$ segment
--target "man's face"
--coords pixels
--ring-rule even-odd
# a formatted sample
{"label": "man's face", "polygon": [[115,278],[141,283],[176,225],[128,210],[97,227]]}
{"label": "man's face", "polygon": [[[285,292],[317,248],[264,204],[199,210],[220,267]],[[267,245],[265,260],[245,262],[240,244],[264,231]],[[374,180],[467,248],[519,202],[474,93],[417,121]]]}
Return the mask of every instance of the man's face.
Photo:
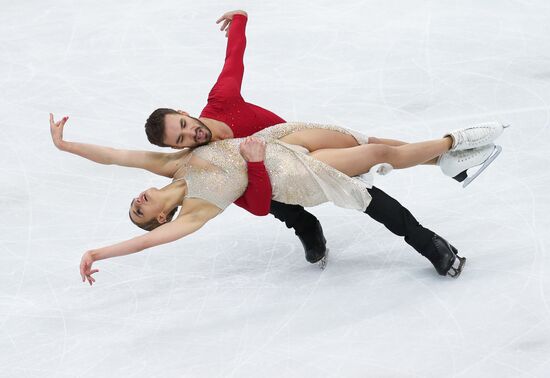
{"label": "man's face", "polygon": [[164,130],[163,143],[175,149],[181,149],[187,147],[195,147],[209,143],[211,141],[212,135],[211,130],[203,123],[198,119],[192,117],[185,113],[179,113],[175,114],[167,114],[164,120],[165,126]]}

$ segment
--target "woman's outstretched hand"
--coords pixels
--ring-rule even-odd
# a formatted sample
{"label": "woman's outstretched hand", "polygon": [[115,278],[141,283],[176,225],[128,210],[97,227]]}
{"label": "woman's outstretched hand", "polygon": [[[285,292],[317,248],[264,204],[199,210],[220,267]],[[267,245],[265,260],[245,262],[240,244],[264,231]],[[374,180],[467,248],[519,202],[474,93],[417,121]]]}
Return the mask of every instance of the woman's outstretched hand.
{"label": "woman's outstretched hand", "polygon": [[97,269],[92,270],[92,266],[94,259],[92,255],[92,251],[88,251],[83,254],[80,265],[80,271],[82,282],[88,281],[91,286],[96,280],[91,276],[95,273],[100,271]]}
{"label": "woman's outstretched hand", "polygon": [[52,138],[54,144],[58,149],[63,150],[63,142],[64,144],[63,135],[63,128],[69,117],[67,116],[63,118],[57,122],[54,121],[54,115],[50,112],[50,130]]}
{"label": "woman's outstretched hand", "polygon": [[243,15],[247,18],[247,14],[245,11],[241,10],[234,10],[236,11],[232,11],[224,13],[216,22],[216,24],[218,24],[223,21],[223,23],[221,27],[220,28],[221,31],[225,31],[226,32],[225,36],[228,37],[228,34],[231,23],[233,19],[233,16],[237,14]]}
{"label": "woman's outstretched hand", "polygon": [[247,162],[259,162],[265,160],[266,143],[261,139],[256,137],[250,136],[240,143],[240,153]]}

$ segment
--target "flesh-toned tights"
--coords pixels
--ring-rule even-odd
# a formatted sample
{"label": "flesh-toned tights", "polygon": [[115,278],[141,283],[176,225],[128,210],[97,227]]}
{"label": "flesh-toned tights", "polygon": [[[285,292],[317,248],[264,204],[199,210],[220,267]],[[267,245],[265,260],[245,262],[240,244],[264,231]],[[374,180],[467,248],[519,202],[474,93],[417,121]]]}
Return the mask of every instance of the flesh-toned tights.
{"label": "flesh-toned tights", "polygon": [[414,143],[408,143],[398,140],[369,137],[369,144],[359,145],[353,136],[330,130],[310,129],[296,132],[283,137],[281,141],[291,144],[301,145],[309,150],[311,156],[350,176],[359,175],[369,171],[372,166],[381,163],[390,163],[394,169],[401,169],[423,164],[435,164],[438,157],[449,150],[452,144],[452,139],[448,137],[433,140]]}

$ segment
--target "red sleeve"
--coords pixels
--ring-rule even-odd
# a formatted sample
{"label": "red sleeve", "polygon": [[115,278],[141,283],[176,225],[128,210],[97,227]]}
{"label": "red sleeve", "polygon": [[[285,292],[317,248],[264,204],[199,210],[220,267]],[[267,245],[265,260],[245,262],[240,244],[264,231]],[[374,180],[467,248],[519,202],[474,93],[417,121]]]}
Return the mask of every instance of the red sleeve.
{"label": "red sleeve", "polygon": [[242,196],[235,201],[235,204],[243,208],[253,214],[259,216],[263,216],[268,214],[271,206],[272,189],[269,176],[263,162],[248,162],[248,185],[246,190]]}
{"label": "red sleeve", "polygon": [[243,15],[237,14],[233,16],[229,31],[227,45],[225,62],[222,71],[219,76],[216,83],[210,92],[209,101],[211,97],[225,97],[240,96],[241,87],[244,71],[243,59],[246,46],[246,37],[245,33],[247,17]]}

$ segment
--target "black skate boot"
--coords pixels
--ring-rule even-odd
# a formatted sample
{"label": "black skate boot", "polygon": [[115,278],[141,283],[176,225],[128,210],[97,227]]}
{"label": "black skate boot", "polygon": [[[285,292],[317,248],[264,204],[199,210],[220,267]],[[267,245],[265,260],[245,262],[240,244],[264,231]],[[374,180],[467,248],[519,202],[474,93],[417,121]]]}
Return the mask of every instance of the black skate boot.
{"label": "black skate boot", "polygon": [[466,261],[466,258],[458,256],[458,250],[444,239],[435,233],[432,238],[433,245],[436,253],[429,259],[432,263],[439,274],[443,276],[448,275],[456,279],[461,273]]}
{"label": "black skate boot", "polygon": [[326,244],[326,240],[323,234],[323,231],[320,223],[316,219],[314,227],[307,231],[295,234],[299,237],[305,251],[305,256],[307,261],[313,264],[315,263],[319,263],[320,268],[324,269],[326,265],[326,257],[327,251]]}

